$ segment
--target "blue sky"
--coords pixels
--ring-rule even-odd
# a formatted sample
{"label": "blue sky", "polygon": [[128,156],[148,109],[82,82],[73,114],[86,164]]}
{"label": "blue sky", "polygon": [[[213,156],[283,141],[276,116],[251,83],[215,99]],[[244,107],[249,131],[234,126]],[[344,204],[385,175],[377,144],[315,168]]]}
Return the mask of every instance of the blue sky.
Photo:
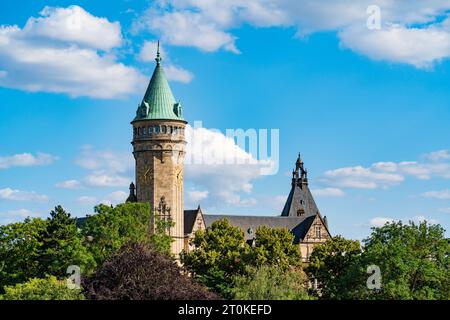
{"label": "blue sky", "polygon": [[[77,217],[91,213],[96,202],[117,203],[123,200],[134,174],[131,153],[131,121],[153,70],[155,41],[161,38],[165,70],[175,96],[183,105],[188,122],[202,121],[204,128],[280,129],[280,154],[279,173],[266,177],[245,168],[186,168],[186,207],[201,204],[206,213],[221,213],[278,215],[290,190],[290,173],[299,150],[309,171],[310,185],[322,214],[327,216],[333,233],[360,239],[368,235],[370,227],[394,219],[438,222],[448,229],[450,225],[450,60],[450,6],[447,1],[422,2],[413,0],[403,7],[393,0],[380,2],[380,30],[369,30],[366,25],[368,5],[377,1],[317,1],[314,7],[309,0],[300,3],[286,0],[222,1],[158,1],[111,1],[51,1],[1,2],[0,7],[0,139],[0,224],[20,220],[28,215],[45,217],[54,205],[61,204]],[[225,146],[211,141],[209,147],[221,149]],[[210,139],[225,139],[208,131]]]}

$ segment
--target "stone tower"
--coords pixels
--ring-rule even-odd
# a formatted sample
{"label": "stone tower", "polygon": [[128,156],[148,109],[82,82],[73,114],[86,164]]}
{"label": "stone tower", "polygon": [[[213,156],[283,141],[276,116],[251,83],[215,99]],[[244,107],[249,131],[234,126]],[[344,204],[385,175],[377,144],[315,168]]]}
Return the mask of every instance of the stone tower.
{"label": "stone tower", "polygon": [[153,213],[163,219],[170,219],[176,224],[168,231],[173,238],[172,251],[177,257],[184,246],[184,213],[183,184],[185,145],[185,127],[187,123],[183,118],[181,104],[175,100],[161,65],[161,59],[158,41],[158,48],[156,58],[156,66],[143,99],[137,110],[135,119],[131,122],[133,129],[133,153],[135,160],[135,174],[136,184],[130,186],[130,200],[149,203]]}

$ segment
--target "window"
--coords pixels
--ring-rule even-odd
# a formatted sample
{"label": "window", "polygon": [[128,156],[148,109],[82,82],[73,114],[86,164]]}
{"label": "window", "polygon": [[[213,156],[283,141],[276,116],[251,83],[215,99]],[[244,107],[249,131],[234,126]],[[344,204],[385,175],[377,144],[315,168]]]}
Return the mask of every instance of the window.
{"label": "window", "polygon": [[299,209],[297,212],[297,216],[299,217],[305,214],[305,210],[303,209]]}
{"label": "window", "polygon": [[153,127],[148,127],[148,135],[151,136],[153,132]]}
{"label": "window", "polygon": [[316,238],[321,238],[321,227],[319,226],[315,226],[315,234]]}
{"label": "window", "polygon": [[138,135],[141,135],[141,128],[139,126],[138,131]]}
{"label": "window", "polygon": [[163,127],[162,125],[161,131],[162,133],[166,133],[167,129],[165,125]]}
{"label": "window", "polygon": [[142,134],[145,135],[146,135],[146,127],[143,127],[142,130]]}
{"label": "window", "polygon": [[158,134],[159,132],[159,126],[156,126],[155,129],[155,134]]}

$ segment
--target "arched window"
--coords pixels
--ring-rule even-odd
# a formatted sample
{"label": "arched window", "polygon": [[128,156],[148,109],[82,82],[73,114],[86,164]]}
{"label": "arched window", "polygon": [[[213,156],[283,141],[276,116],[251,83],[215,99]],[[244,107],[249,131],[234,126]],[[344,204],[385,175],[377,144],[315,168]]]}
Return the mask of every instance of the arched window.
{"label": "arched window", "polygon": [[171,134],[172,134],[173,130],[173,128],[174,127],[170,126],[168,128],[168,133]]}
{"label": "arched window", "polygon": [[159,126],[155,126],[155,134],[158,134],[159,132]]}
{"label": "arched window", "polygon": [[142,135],[141,134],[141,127],[138,127],[138,136]]}
{"label": "arched window", "polygon": [[161,130],[164,135],[167,131],[167,128],[164,124],[162,127],[162,130]]}
{"label": "arched window", "polygon": [[173,131],[176,136],[178,133],[178,127],[174,127],[174,131]]}
{"label": "arched window", "polygon": [[148,127],[148,135],[151,136],[152,136],[153,131],[153,127],[149,126],[151,127]]}
{"label": "arched window", "polygon": [[142,134],[145,135],[146,135],[146,127],[143,127],[142,130]]}

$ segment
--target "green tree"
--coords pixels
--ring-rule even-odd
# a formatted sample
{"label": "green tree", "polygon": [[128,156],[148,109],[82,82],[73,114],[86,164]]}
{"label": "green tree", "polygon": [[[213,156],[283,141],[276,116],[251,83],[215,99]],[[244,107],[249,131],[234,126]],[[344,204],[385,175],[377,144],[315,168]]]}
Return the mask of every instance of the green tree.
{"label": "green tree", "polygon": [[248,255],[249,246],[245,244],[244,234],[239,228],[231,225],[227,219],[223,219],[213,223],[210,228],[196,232],[193,242],[196,249],[188,253],[184,252],[181,255],[181,260],[184,265],[197,281],[205,285],[213,291],[218,293],[226,298],[230,298],[230,291],[232,287],[232,277],[236,275],[243,274],[245,269],[245,260]]}
{"label": "green tree", "polygon": [[363,282],[355,293],[358,298],[379,299],[450,299],[450,290],[449,281],[450,277],[449,264],[450,243],[444,238],[445,230],[439,225],[430,225],[425,222],[404,224],[400,222],[386,224],[379,228],[373,228],[371,236],[364,241],[365,247],[359,267],[353,274],[361,274],[365,273],[369,265],[375,265],[379,267],[381,272],[381,290],[368,290]]}
{"label": "green tree", "polygon": [[300,250],[298,245],[294,244],[294,236],[285,228],[271,228],[264,226],[257,228],[256,233],[255,246],[250,252],[250,260],[255,266],[270,265],[275,265],[285,269],[291,266],[301,266],[302,263]]}
{"label": "green tree", "polygon": [[152,234],[151,225],[152,217],[149,205],[145,203],[125,203],[113,207],[101,204],[95,207],[96,214],[88,217],[81,226],[82,232],[87,242],[87,246],[89,250],[93,255],[98,266],[108,259],[124,245],[129,242],[133,242],[152,243],[157,250],[169,254],[171,245],[172,239],[166,232],[168,227],[173,225],[172,223],[160,220],[155,217],[155,232]]}
{"label": "green tree", "polygon": [[306,275],[301,268],[291,268],[288,272],[285,267],[264,265],[258,268],[252,267],[248,267],[246,275],[234,276],[233,287],[231,290],[232,298],[239,300],[307,300],[312,298],[308,294],[308,280]]}
{"label": "green tree", "polygon": [[327,299],[335,299],[346,298],[348,290],[353,287],[352,280],[356,280],[350,276],[351,269],[357,262],[361,253],[361,250],[359,241],[347,240],[340,236],[336,236],[328,240],[323,244],[317,245],[314,249],[311,255],[307,271],[311,278],[317,279],[320,293],[322,298]]}
{"label": "green tree", "polygon": [[65,280],[58,280],[54,275],[44,279],[36,278],[31,279],[26,282],[18,284],[14,286],[5,286],[5,294],[0,295],[0,300],[84,300],[84,297],[80,289],[70,289],[68,288]]}
{"label": "green tree", "polygon": [[26,281],[27,279],[38,275],[40,267],[39,257],[42,243],[39,236],[46,230],[48,221],[38,218],[27,218],[22,222],[13,223],[6,225],[0,226],[0,293],[4,286]]}
{"label": "green tree", "polygon": [[48,218],[45,230],[37,235],[37,239],[41,244],[38,255],[39,269],[39,277],[44,277],[47,275],[53,275],[59,278],[63,278],[67,276],[67,267],[71,265],[78,265],[83,273],[90,273],[95,267],[95,262],[92,256],[83,244],[83,237],[78,228],[76,218],[72,218],[61,206],[57,206],[50,214],[50,218]]}

